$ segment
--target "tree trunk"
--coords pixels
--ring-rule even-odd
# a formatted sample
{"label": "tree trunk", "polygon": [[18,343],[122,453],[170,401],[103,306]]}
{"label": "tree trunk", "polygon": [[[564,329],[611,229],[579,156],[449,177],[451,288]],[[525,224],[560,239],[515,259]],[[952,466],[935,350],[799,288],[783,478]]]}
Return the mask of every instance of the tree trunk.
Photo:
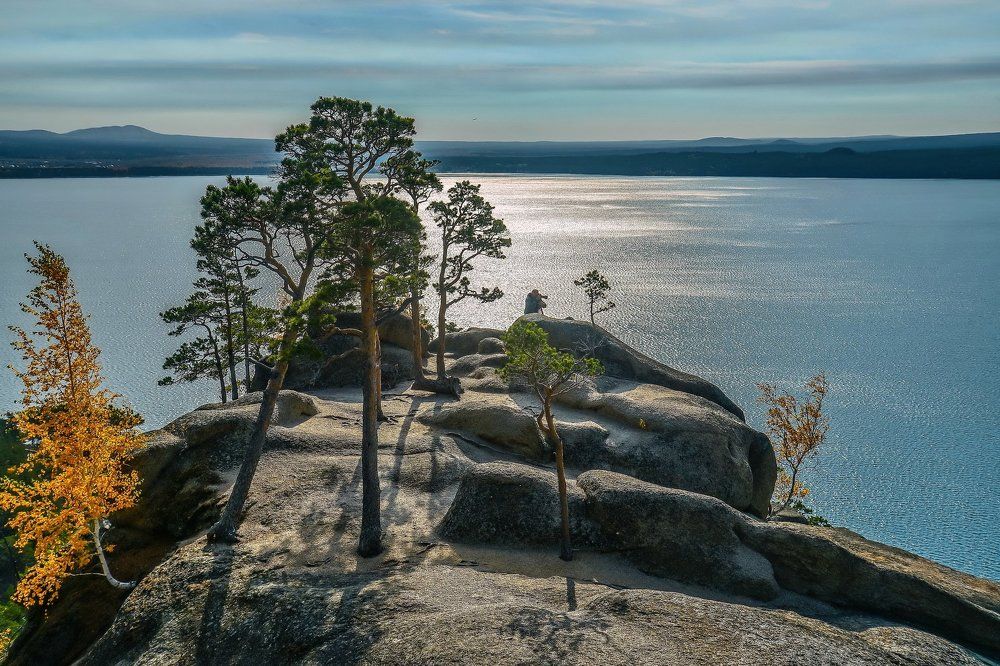
{"label": "tree trunk", "polygon": [[[427,377],[424,371],[423,364],[424,352],[422,338],[422,328],[420,321],[419,293],[414,287],[411,292],[411,317],[413,321],[412,338],[414,372],[413,389],[449,395],[459,398],[462,390],[460,380],[456,377],[448,377],[432,379]],[[439,339],[439,348],[442,343]]]}
{"label": "tree trunk", "polygon": [[787,496],[782,504],[771,513],[776,514],[788,508],[791,503],[795,493],[798,468],[794,468],[792,473],[789,491]]}
{"label": "tree trunk", "polygon": [[361,455],[362,479],[362,519],[358,553],[363,557],[375,556],[382,551],[382,531],[380,511],[380,486],[377,461],[379,397],[378,346],[377,331],[375,323],[374,286],[373,270],[366,266],[360,270],[360,287],[362,318],[362,348],[365,356],[363,390],[363,413]]}
{"label": "tree trunk", "polygon": [[228,282],[223,276],[224,290],[225,320],[225,327],[228,365],[231,385],[232,399],[237,400],[239,396],[238,382],[236,372],[236,367],[235,348],[233,342],[233,320],[232,309]]}
{"label": "tree trunk", "polygon": [[440,299],[438,318],[438,339],[436,365],[437,376],[438,380],[444,380],[446,376],[444,360],[446,327],[446,315],[448,295],[445,284],[449,245],[447,231],[442,240],[442,249],[439,269],[437,289]]}
{"label": "tree trunk", "polygon": [[422,333],[420,314],[420,297],[419,290],[416,285],[411,285],[410,295],[411,301],[410,306],[412,325],[411,331],[412,335],[411,339],[412,357],[414,368],[414,386],[416,387],[425,377],[423,366],[423,360]]}
{"label": "tree trunk", "polygon": [[381,353],[381,341],[376,324],[375,329],[375,337],[376,353],[375,366],[376,378],[374,382],[377,390],[377,397],[376,401],[377,413],[377,418],[380,423],[388,420],[382,408],[382,376]]}
{"label": "tree trunk", "polygon": [[250,357],[249,325],[248,316],[248,298],[243,275],[237,263],[236,270],[240,292],[241,306],[241,326],[243,341],[245,376],[245,386],[248,391],[252,380],[252,365]]}
{"label": "tree trunk", "polygon": [[436,353],[436,368],[438,380],[445,380],[447,376],[445,366],[445,357],[446,345],[445,338],[447,325],[446,321],[447,299],[447,294],[442,294],[438,317],[438,341]]}
{"label": "tree trunk", "polygon": [[[288,360],[279,360],[271,372],[265,389],[257,418],[235,483],[219,520],[208,532],[208,540],[213,541],[232,543],[236,541],[236,532],[255,472],[262,454],[265,438],[288,367]],[[290,348],[295,339],[295,333],[287,329],[280,342],[277,359],[286,359]]]}
{"label": "tree trunk", "polygon": [[117,589],[126,590],[132,590],[136,585],[136,581],[120,581],[113,576],[109,568],[102,545],[100,533],[101,529],[101,525],[99,520],[92,521],[92,536],[95,548],[103,573],[110,584]]}
{"label": "tree trunk", "polygon": [[214,360],[216,368],[216,372],[220,385],[221,403],[226,403],[228,399],[227,391],[225,381],[225,373],[221,358],[221,356],[216,339],[209,328],[209,340],[212,346]]}
{"label": "tree trunk", "polygon": [[552,396],[548,394],[543,408],[547,427],[547,433],[550,443],[554,447],[561,509],[561,537],[560,558],[570,562],[573,558],[570,529],[567,486],[564,463],[564,448],[563,443],[557,432],[551,408]]}

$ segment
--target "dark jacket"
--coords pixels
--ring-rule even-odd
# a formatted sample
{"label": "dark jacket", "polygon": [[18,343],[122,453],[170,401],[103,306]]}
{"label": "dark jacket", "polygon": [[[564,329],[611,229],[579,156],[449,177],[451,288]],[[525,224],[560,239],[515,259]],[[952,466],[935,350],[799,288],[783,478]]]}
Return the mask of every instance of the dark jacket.
{"label": "dark jacket", "polygon": [[525,308],[524,313],[529,314],[538,313],[547,305],[541,296],[537,296],[532,293],[529,293],[526,298],[525,303]]}

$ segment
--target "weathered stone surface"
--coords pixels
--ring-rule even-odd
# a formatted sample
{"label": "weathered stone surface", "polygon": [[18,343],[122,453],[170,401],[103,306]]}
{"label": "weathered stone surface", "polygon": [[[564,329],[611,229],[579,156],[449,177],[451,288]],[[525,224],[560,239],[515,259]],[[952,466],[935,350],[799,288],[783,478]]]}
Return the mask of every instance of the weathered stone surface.
{"label": "weathered stone surface", "polygon": [[549,343],[556,347],[578,355],[583,354],[595,357],[601,361],[608,375],[662,386],[705,398],[721,406],[744,421],[743,410],[730,400],[718,387],[697,376],[672,368],[642,354],[629,346],[604,329],[588,322],[569,319],[554,319],[539,314],[523,315],[519,321],[529,321],[538,325],[548,333]]}
{"label": "weathered stone surface", "polygon": [[423,423],[441,429],[457,431],[473,436],[507,451],[540,461],[547,460],[550,452],[539,432],[533,417],[508,398],[490,399],[469,396],[460,401],[442,404],[439,409],[421,413],[418,418]]}
{"label": "weathered stone surface", "polygon": [[484,368],[499,368],[506,364],[507,358],[506,353],[484,355],[477,353],[463,356],[454,361],[449,368],[449,374],[458,377],[464,377],[472,374]]}
{"label": "weathered stone surface", "polygon": [[[359,347],[359,338],[349,335],[333,335],[321,340],[318,353],[300,353],[293,357],[283,385],[288,389],[305,390],[353,386],[360,386],[363,380],[364,358],[360,351],[352,351]],[[383,387],[390,388],[403,381],[414,378],[414,370],[412,354],[412,329],[410,319],[402,314],[387,319],[379,328],[381,345],[381,364]],[[337,325],[343,328],[359,328],[360,316],[356,313],[342,313],[337,315]],[[250,387],[257,391],[263,390],[267,380],[267,374],[257,367]],[[421,330],[426,349],[428,334]]]}
{"label": "weathered stone surface", "polygon": [[505,348],[503,342],[498,338],[485,338],[479,341],[477,349],[477,353],[484,355],[497,354],[505,353]]}
{"label": "weathered stone surface", "polygon": [[770,519],[779,522],[788,522],[802,524],[808,524],[808,519],[803,513],[793,508],[789,507],[777,512],[770,517]]}
{"label": "weathered stone surface", "polygon": [[606,444],[593,443],[588,447],[580,447],[569,433],[568,463],[581,469],[602,468],[618,471],[665,486],[711,495],[739,509],[766,516],[776,476],[776,466],[773,448],[767,438],[709,400],[652,384],[642,384],[605,377],[597,380],[594,387],[582,386],[557,398],[560,404],[610,419],[628,429],[627,433],[615,433]]}
{"label": "weathered stone surface", "polygon": [[[578,470],[605,469],[625,473],[650,482],[718,497],[732,506],[762,516],[767,515],[777,469],[773,449],[768,438],[709,400],[654,384],[644,384],[604,376],[557,397],[556,418],[566,446],[567,465]],[[505,363],[505,355],[486,356],[472,354],[457,359],[449,370],[461,377],[471,396],[477,393],[504,393],[513,389],[497,377],[493,368]],[[529,394],[513,394],[521,405],[535,405],[536,399]],[[576,424],[581,412],[593,423],[593,428]]]}
{"label": "weathered stone surface", "polygon": [[[498,338],[503,335],[504,331],[499,329],[476,327],[473,327],[445,334],[446,353],[459,357],[469,354],[477,353],[480,341],[489,338]],[[437,348],[437,338],[429,343],[428,351],[433,354]]]}
{"label": "weathered stone surface", "polygon": [[[659,486],[614,472],[590,471],[581,474],[570,494],[572,527],[575,543],[625,553],[647,571],[668,578],[701,585],[732,594],[766,600],[774,599],[782,589],[847,607],[856,608],[927,627],[946,636],[997,650],[1000,633],[1000,586],[938,565],[906,552],[866,540],[847,530],[756,521],[714,498]],[[500,545],[521,543],[552,544],[559,542],[558,499],[554,476],[533,468],[495,463],[474,468],[463,480],[443,526],[443,535],[457,540]],[[517,507],[511,514],[504,507]]]}
{"label": "weathered stone surface", "polygon": [[846,529],[800,525],[789,523],[760,523],[752,526],[745,538],[746,544],[771,560],[777,580],[783,588],[834,603],[867,610],[931,627],[947,636],[1000,650],[1000,585],[949,568],[899,549],[868,540]]}
{"label": "weathered stone surface", "polygon": [[152,573],[124,605],[114,625],[79,663],[84,666],[160,663],[359,664],[390,665],[463,664],[473,666],[512,664],[714,665],[721,664],[913,666],[968,665],[977,663],[968,653],[933,636],[889,625],[866,631],[850,631],[791,612],[714,601],[672,592],[639,589],[617,590],[569,578],[540,578],[437,564],[386,567],[367,572],[334,575],[300,566],[271,569],[252,563],[248,557],[192,544]]}
{"label": "weathered stone surface", "polygon": [[605,543],[628,552],[657,573],[666,577],[716,588],[732,593],[767,600],[774,598],[779,590],[769,561],[743,544],[741,536],[747,523],[746,517],[720,500],[684,491],[654,485],[618,473],[603,471],[589,471],[579,476],[577,483],[586,495],[587,513],[600,527]]}
{"label": "weathered stone surface", "polygon": [[[413,335],[412,321],[407,311],[388,318],[378,326],[381,343],[412,351]],[[341,328],[350,328],[361,329],[361,313],[354,312],[346,312],[336,314],[336,325]],[[430,338],[426,329],[421,328],[421,336],[423,347],[426,351]]]}
{"label": "weathered stone surface", "polygon": [[[506,546],[521,544],[545,544],[558,542],[561,532],[560,505],[556,475],[552,471],[520,464],[495,462],[476,465],[462,479],[455,497],[441,525],[441,532],[445,537],[461,542],[485,543]],[[583,492],[571,486],[568,490],[574,537],[586,543],[590,543],[593,530],[584,517]]]}
{"label": "weathered stone surface", "polygon": [[[335,336],[324,344],[325,355],[317,358],[300,356],[293,360],[286,375],[285,386],[296,390],[312,390],[326,388],[361,386],[364,372],[364,357],[361,351],[356,349],[356,339],[343,336]],[[383,388],[390,388],[407,379],[414,377],[412,353],[406,349],[385,343],[381,347],[381,366]],[[263,382],[255,379],[254,386],[259,389],[263,386]]]}
{"label": "weathered stone surface", "polygon": [[[275,407],[275,414],[272,418],[272,422],[284,424],[302,417],[313,416],[319,412],[315,398],[308,394],[292,390],[285,389],[279,392]],[[236,407],[241,407],[249,405],[260,405],[263,399],[263,391],[257,391],[246,394],[235,401],[224,403],[210,403],[197,408],[195,412],[204,411],[230,410]]]}
{"label": "weathered stone surface", "polygon": [[[750,498],[757,492],[752,433],[727,411],[689,394],[608,379],[597,382],[602,395],[573,396],[555,410],[570,462],[570,507],[577,558],[570,564],[556,558],[559,518],[555,471],[529,411],[529,396],[500,394],[493,368],[480,364],[463,382],[468,390],[461,401],[419,391],[386,396],[378,453],[386,552],[373,560],[354,553],[360,528],[360,395],[354,390],[323,390],[318,397],[283,395],[277,423],[270,430],[236,546],[207,545],[202,532],[215,518],[242,457],[246,431],[256,414],[255,395],[237,404],[207,406],[153,434],[135,464],[144,472],[141,511],[114,516],[112,569],[122,577],[143,579],[127,597],[95,577],[73,578],[47,616],[35,615],[11,654],[11,664],[254,663],[483,664],[524,663],[973,664],[968,652],[940,638],[893,622],[902,620],[971,644],[996,649],[998,586],[839,530],[758,521],[711,497],[654,485],[597,467],[640,473],[687,464],[670,443],[712,456],[708,440],[718,437],[733,460],[715,459],[719,475]],[[706,441],[666,436],[695,424]],[[540,460],[534,467],[516,463],[525,456]]]}

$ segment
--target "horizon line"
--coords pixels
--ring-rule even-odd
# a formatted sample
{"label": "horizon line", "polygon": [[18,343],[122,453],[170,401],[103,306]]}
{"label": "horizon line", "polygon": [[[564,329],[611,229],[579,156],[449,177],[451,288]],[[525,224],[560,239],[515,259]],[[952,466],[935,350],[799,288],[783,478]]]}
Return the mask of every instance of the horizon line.
{"label": "horizon line", "polygon": [[[994,130],[966,131],[939,134],[901,134],[879,133],[852,135],[774,136],[739,136],[724,134],[715,134],[704,136],[687,138],[597,139],[456,139],[418,138],[414,142],[459,143],[521,143],[530,144],[553,143],[637,143],[664,142],[684,142],[727,139],[747,141],[786,140],[803,139],[807,140],[828,139],[835,140],[894,139],[966,136],[988,134],[1000,134],[1000,129]],[[163,136],[265,141],[273,141],[274,137],[210,135],[158,132],[150,128],[132,123],[119,125],[109,124],[58,131],[41,128],[17,129],[3,128],[0,132],[44,132],[60,136],[64,136],[77,132],[90,130],[135,128]]]}

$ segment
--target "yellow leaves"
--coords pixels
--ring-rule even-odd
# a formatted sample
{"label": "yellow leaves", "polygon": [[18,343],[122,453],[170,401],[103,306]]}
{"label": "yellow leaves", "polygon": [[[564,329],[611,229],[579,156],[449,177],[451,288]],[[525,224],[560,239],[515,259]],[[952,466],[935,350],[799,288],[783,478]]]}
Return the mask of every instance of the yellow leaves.
{"label": "yellow leaves", "polygon": [[13,598],[26,606],[52,602],[66,576],[91,562],[94,555],[91,527],[94,521],[134,505],[138,490],[138,475],[125,469],[132,454],[141,443],[141,435],[136,429],[141,420],[132,410],[115,407],[115,395],[104,389],[98,361],[100,351],[93,343],[64,259],[40,244],[38,257],[28,257],[31,272],[41,278],[21,308],[37,320],[30,333],[17,328],[14,347],[21,352],[25,369],[16,372],[23,384],[21,411],[13,415],[13,422],[25,442],[33,444],[27,462],[10,470],[11,475],[0,481],[0,507],[13,515],[8,524],[17,534],[16,545],[21,548],[33,546],[35,561],[20,580]]}
{"label": "yellow leaves", "polygon": [[797,478],[803,464],[818,454],[818,449],[824,441],[829,428],[829,420],[822,412],[823,402],[828,391],[828,385],[824,374],[820,373],[808,380],[805,386],[809,397],[803,402],[790,393],[779,393],[776,386],[769,384],[758,384],[761,396],[758,401],[768,406],[767,413],[768,431],[775,445],[779,468],[774,494],[783,509],[794,499],[802,499],[810,493]]}
{"label": "yellow leaves", "polygon": [[15,636],[14,630],[8,627],[0,631],[0,660],[5,659],[10,646]]}

